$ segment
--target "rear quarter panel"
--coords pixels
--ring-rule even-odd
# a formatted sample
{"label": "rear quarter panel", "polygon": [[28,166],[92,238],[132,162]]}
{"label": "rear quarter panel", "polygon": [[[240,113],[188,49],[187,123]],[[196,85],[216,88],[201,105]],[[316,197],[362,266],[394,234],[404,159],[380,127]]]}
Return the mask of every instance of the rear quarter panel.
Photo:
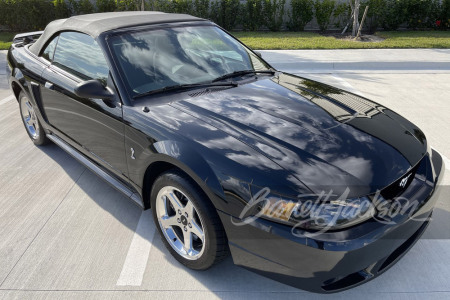
{"label": "rear quarter panel", "polygon": [[45,114],[43,112],[40,90],[40,86],[44,84],[41,75],[48,66],[48,64],[33,54],[28,50],[28,46],[22,46],[13,44],[8,52],[7,59],[7,69],[8,83],[18,101],[18,96],[21,90],[25,93],[33,103],[39,107],[37,114],[42,124],[46,124]]}

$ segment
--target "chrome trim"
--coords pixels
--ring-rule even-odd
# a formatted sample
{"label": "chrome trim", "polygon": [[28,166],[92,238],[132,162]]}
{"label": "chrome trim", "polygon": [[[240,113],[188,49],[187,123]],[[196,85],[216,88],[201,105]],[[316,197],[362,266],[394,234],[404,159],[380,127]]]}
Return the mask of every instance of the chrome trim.
{"label": "chrome trim", "polygon": [[92,171],[108,183],[113,187],[126,196],[139,206],[144,209],[144,204],[142,198],[136,193],[132,191],[118,180],[113,177],[99,167],[89,159],[80,153],[72,147],[65,142],[60,138],[53,134],[47,134],[47,137],[57,145]]}
{"label": "chrome trim", "polygon": [[53,83],[47,82],[46,82],[44,86],[44,87],[48,89],[53,90],[54,86]]}

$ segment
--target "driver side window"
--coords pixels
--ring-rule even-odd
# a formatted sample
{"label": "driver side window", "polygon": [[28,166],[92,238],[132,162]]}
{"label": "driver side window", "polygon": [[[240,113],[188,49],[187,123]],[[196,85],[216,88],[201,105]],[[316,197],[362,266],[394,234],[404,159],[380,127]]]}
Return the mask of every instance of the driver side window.
{"label": "driver side window", "polygon": [[64,32],[60,34],[53,59],[53,65],[83,80],[87,80],[96,79],[101,81],[105,86],[109,75],[109,68],[102,51],[100,47],[94,39],[88,35],[77,32]]}

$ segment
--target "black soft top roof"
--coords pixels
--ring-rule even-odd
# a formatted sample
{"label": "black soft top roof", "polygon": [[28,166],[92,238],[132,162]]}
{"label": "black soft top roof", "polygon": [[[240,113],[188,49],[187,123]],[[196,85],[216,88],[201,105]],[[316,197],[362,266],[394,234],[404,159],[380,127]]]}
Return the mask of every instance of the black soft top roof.
{"label": "black soft top roof", "polygon": [[108,31],[120,28],[149,24],[155,24],[179,22],[194,21],[202,21],[203,19],[184,14],[175,14],[152,11],[139,11],[135,12],[117,12],[90,14],[71,17],[72,18],[56,20],[48,24],[42,36],[30,47],[30,51],[37,55],[40,53],[41,49],[46,43],[48,39],[58,32],[63,31],[77,31],[85,33],[95,38],[102,33]]}

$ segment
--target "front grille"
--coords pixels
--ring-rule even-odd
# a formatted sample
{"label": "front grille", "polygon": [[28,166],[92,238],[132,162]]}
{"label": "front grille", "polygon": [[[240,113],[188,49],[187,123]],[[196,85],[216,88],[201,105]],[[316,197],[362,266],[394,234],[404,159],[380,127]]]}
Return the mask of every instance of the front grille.
{"label": "front grille", "polygon": [[428,225],[430,221],[425,221],[419,228],[416,232],[405,241],[389,255],[378,261],[365,269],[352,273],[344,277],[340,278],[331,279],[326,281],[322,284],[322,289],[327,292],[333,292],[359,285],[360,284],[373,278],[385,271],[399,260],[415,243],[420,237]]}
{"label": "front grille", "polygon": [[414,194],[423,184],[427,175],[427,171],[429,163],[429,159],[428,155],[426,155],[410,170],[404,175],[391,184],[385,188],[380,191],[381,195],[385,199],[389,200],[393,200],[397,197],[403,194],[408,190],[408,194]]}

